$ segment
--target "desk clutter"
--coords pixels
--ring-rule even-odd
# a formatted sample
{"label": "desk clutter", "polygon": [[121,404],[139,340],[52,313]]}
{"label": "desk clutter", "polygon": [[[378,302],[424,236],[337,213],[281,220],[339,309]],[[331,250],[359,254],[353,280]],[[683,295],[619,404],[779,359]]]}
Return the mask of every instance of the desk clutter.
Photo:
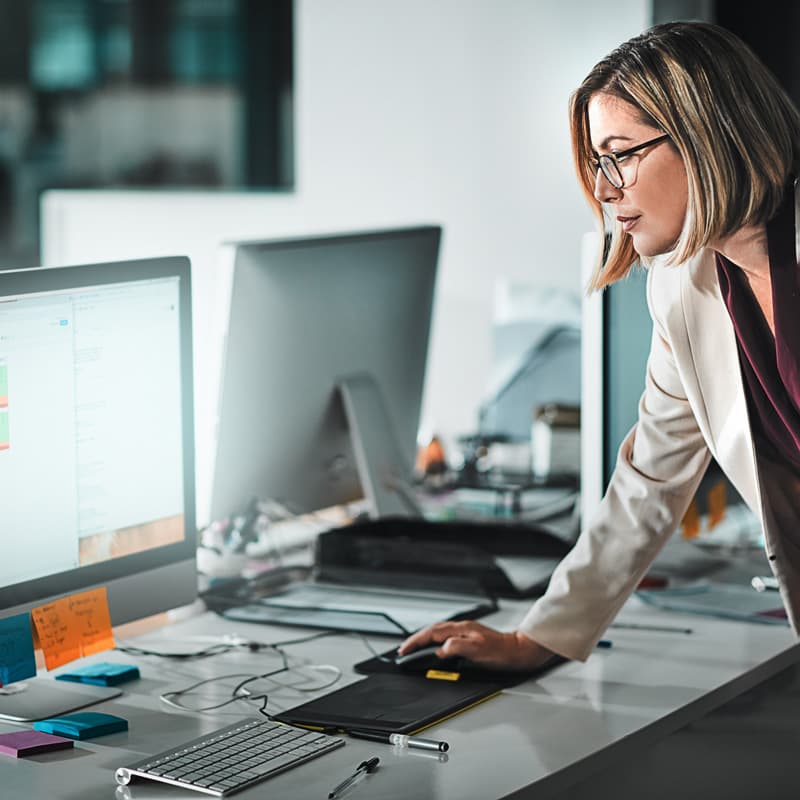
{"label": "desk clutter", "polygon": [[[438,522],[389,516],[331,530],[320,535],[317,540],[315,558],[317,576],[321,579],[350,586],[379,583],[406,589],[429,589],[513,598],[537,596],[543,592],[554,566],[571,548],[571,543],[537,525],[460,521]],[[503,560],[512,565],[515,559],[526,559],[530,568],[528,574],[504,568]],[[535,569],[532,559],[542,559],[547,567],[544,571]]]}
{"label": "desk clutter", "polygon": [[85,656],[111,649],[115,647],[105,587],[67,596],[33,609],[30,614],[21,614],[0,620],[0,686],[35,676],[34,635],[43,652],[47,668],[52,669]]}

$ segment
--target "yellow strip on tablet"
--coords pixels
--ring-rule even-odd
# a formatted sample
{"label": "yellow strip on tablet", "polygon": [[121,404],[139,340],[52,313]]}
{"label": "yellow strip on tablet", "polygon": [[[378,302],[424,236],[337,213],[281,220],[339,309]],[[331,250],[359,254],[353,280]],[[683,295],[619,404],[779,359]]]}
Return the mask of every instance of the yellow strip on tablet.
{"label": "yellow strip on tablet", "polygon": [[460,673],[456,672],[432,669],[428,669],[424,676],[429,679],[453,681],[457,681],[461,678]]}

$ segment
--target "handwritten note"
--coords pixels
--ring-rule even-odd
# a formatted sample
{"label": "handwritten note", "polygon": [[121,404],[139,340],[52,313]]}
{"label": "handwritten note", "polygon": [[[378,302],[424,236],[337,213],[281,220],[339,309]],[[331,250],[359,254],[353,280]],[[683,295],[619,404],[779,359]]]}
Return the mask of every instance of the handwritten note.
{"label": "handwritten note", "polygon": [[36,669],[30,619],[30,615],[26,613],[0,620],[0,685],[6,685],[12,682],[35,676]]}
{"label": "handwritten note", "polygon": [[78,630],[82,655],[88,655],[105,651],[115,647],[108,605],[106,589],[104,587],[70,596],[66,599],[69,605],[71,615]]}
{"label": "handwritten note", "polygon": [[32,616],[40,644],[44,653],[46,668],[50,670],[81,657],[80,641],[70,615],[66,598],[32,609]]}
{"label": "handwritten note", "polygon": [[48,671],[84,656],[110,649],[115,646],[111,625],[105,587],[69,596],[33,609],[32,615]]}

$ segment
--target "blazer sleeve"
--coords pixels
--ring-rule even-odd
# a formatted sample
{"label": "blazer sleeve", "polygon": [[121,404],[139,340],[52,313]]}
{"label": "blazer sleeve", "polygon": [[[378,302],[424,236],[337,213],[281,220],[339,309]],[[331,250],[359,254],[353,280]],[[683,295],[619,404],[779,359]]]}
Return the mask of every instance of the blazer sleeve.
{"label": "blazer sleeve", "polygon": [[679,292],[670,291],[676,275],[667,276],[666,285],[661,287],[663,269],[680,271],[680,267],[652,267],[648,275],[647,288],[648,304],[654,325],[644,391],[638,407],[638,421],[622,443],[608,490],[590,524],[583,530],[572,550],[556,568],[545,594],[530,609],[518,629],[543,646],[567,658],[585,660],[681,520],[709,463],[710,455],[688,401],[659,308],[672,297],[679,301]]}

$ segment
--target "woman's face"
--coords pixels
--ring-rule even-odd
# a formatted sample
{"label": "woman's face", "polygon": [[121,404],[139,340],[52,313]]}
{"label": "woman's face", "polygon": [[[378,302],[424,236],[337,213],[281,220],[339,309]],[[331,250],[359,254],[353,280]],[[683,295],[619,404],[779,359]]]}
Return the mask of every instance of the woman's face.
{"label": "woman's face", "polygon": [[[688,183],[682,159],[667,139],[659,144],[653,144],[619,161],[620,170],[625,182],[623,188],[615,188],[598,168],[595,181],[594,194],[597,200],[610,206],[611,213],[622,226],[624,232],[631,236],[634,249],[641,256],[653,256],[668,252],[673,249],[683,226],[687,207]],[[606,154],[621,152],[658,137],[663,132],[643,122],[635,107],[624,101],[604,93],[598,93],[593,96],[588,105],[588,115],[591,143],[596,157]]]}

